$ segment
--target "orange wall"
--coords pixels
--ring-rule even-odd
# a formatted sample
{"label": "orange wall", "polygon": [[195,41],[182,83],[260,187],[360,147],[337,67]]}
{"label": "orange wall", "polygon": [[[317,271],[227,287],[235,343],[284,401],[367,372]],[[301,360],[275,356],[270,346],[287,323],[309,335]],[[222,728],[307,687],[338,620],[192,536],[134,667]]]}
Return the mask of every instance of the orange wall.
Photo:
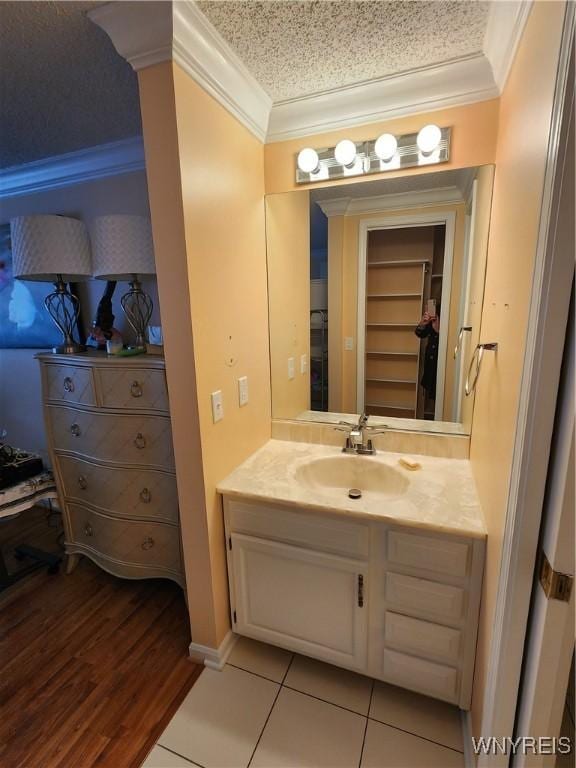
{"label": "orange wall", "polygon": [[372,139],[384,132],[399,134],[417,132],[425,123],[434,122],[441,126],[452,127],[450,162],[437,166],[409,169],[370,175],[371,180],[426,173],[493,163],[495,157],[499,99],[492,100],[428,113],[422,113],[384,122],[347,128],[342,130],[264,145],[266,194],[292,190],[355,183],[362,183],[363,179],[348,178],[336,181],[306,185],[295,185],[295,166],[297,153],[306,146],[318,147],[333,146],[343,137],[358,141]]}
{"label": "orange wall", "polygon": [[472,423],[471,462],[488,530],[488,545],[472,712],[474,733],[480,733],[483,701],[487,673],[499,574],[525,343],[533,269],[536,247],[556,71],[565,3],[534,2],[509,78],[501,98],[496,164],[481,332],[481,341],[495,341],[499,343],[498,353],[486,353],[476,396]]}
{"label": "orange wall", "polygon": [[[140,71],[139,76],[155,244],[159,256],[158,277],[167,340],[166,357],[176,455],[188,592],[193,642],[218,647],[229,628],[228,597],[222,511],[215,485],[270,437],[271,421],[264,204],[263,145],[176,65],[164,64]],[[213,425],[210,392],[222,390],[225,419]],[[249,405],[238,407],[238,377],[249,377]]]}

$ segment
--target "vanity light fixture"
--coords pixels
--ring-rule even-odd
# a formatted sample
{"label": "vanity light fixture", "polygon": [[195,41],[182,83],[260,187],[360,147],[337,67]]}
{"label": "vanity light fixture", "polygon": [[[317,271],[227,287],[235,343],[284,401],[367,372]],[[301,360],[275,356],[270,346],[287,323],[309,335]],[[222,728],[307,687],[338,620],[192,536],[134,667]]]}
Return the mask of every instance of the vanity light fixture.
{"label": "vanity light fixture", "polygon": [[348,139],[342,139],[336,146],[334,152],[334,157],[337,162],[346,168],[352,168],[356,162],[357,152],[356,144],[352,141]]}
{"label": "vanity light fixture", "polygon": [[429,156],[439,147],[442,136],[440,128],[434,124],[428,124],[419,131],[417,138],[417,146],[424,156]]}
{"label": "vanity light fixture", "polygon": [[397,135],[386,133],[382,134],[375,139],[358,142],[347,139],[341,140],[336,146],[317,149],[308,147],[301,150],[296,157],[296,184],[303,184],[378,173],[420,166],[425,166],[447,162],[450,157],[450,144],[451,128],[428,124],[416,133]]}
{"label": "vanity light fixture", "polygon": [[374,151],[379,159],[385,162],[390,162],[396,153],[398,146],[398,142],[395,136],[389,133],[386,133],[379,136],[376,141],[374,147]]}
{"label": "vanity light fixture", "polygon": [[298,168],[304,173],[313,174],[319,170],[319,157],[317,152],[311,148],[303,148],[298,155],[297,162]]}

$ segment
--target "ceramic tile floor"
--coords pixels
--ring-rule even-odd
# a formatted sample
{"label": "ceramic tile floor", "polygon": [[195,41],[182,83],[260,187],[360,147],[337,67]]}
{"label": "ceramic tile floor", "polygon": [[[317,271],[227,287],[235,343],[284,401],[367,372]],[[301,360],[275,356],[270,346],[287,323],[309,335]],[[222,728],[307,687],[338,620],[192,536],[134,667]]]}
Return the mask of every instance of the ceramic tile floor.
{"label": "ceramic tile floor", "polygon": [[239,638],[222,672],[205,669],[148,756],[142,768],[248,768],[426,768],[464,768],[460,711],[456,707],[246,638]]}

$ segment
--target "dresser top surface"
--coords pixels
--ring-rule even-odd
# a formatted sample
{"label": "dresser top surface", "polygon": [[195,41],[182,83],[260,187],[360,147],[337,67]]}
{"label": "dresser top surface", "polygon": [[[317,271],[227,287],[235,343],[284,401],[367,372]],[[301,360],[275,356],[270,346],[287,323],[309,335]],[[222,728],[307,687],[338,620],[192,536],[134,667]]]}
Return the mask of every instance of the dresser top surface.
{"label": "dresser top surface", "polygon": [[143,368],[165,368],[165,361],[163,355],[147,353],[131,356],[108,355],[105,351],[89,350],[85,352],[74,354],[39,353],[35,356],[42,364],[84,366],[117,366]]}

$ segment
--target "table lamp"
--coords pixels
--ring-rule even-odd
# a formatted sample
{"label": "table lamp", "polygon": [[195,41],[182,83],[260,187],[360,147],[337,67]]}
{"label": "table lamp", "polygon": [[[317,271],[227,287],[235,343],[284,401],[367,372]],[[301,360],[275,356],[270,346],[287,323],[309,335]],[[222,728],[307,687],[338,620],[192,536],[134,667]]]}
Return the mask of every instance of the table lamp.
{"label": "table lamp", "polygon": [[131,289],[121,297],[121,304],[127,319],[136,334],[136,349],[146,349],[145,333],[152,314],[153,304],[152,299],[142,289],[139,277],[143,275],[152,275],[156,273],[150,220],[145,217],[133,215],[109,215],[95,218],[92,230],[92,245],[94,260],[94,276],[99,279],[120,281],[127,280]]}
{"label": "table lamp", "polygon": [[32,215],[13,218],[10,223],[14,277],[23,280],[54,282],[55,290],[45,298],[45,306],[55,324],[63,335],[63,344],[52,349],[54,353],[73,354],[85,348],[74,340],[74,333],[80,310],[80,301],[65,285],[90,279],[92,275],[90,244],[86,228],[83,222],[77,219],[58,215]]}

